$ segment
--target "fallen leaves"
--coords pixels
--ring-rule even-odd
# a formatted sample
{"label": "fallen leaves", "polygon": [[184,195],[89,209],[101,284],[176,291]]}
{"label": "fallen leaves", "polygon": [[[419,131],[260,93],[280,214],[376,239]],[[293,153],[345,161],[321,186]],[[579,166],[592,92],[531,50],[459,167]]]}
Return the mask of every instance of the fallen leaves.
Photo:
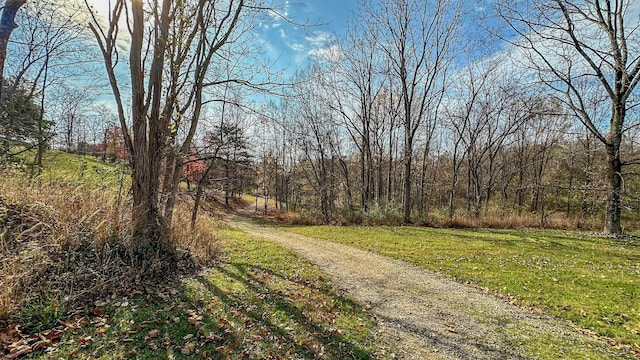
{"label": "fallen leaves", "polygon": [[45,332],[45,335],[46,339],[51,340],[51,341],[60,339],[64,335],[64,331],[56,329],[52,329],[50,330]]}
{"label": "fallen leaves", "polygon": [[[113,295],[89,302],[81,311],[83,317],[63,320],[58,327],[39,334],[37,339],[21,341],[23,337],[15,332],[0,332],[0,340],[14,343],[11,355],[13,359],[33,355],[34,351],[45,352],[45,357],[69,358],[74,357],[98,358],[111,353],[116,346],[124,357],[164,356],[170,353],[176,356],[196,356],[200,358],[261,358],[277,360],[312,356],[318,358],[344,353],[351,350],[339,340],[329,343],[328,339],[343,337],[343,319],[352,313],[353,308],[344,304],[331,294],[316,275],[275,274],[269,269],[255,268],[255,280],[249,284],[256,287],[235,291],[233,301],[209,290],[206,282],[185,282],[186,289],[175,284],[161,289],[146,289],[137,297]],[[362,325],[355,332],[364,333],[366,325]],[[221,274],[218,278],[225,279],[227,275]],[[203,281],[215,281],[203,277]],[[1,356],[10,354],[6,350]]]}
{"label": "fallen leaves", "polygon": [[196,327],[202,326],[203,316],[194,310],[187,310],[188,317],[188,321],[189,325]]}
{"label": "fallen leaves", "polygon": [[151,329],[147,334],[145,338],[145,340],[155,338],[159,336],[161,332],[161,330],[159,329]]}
{"label": "fallen leaves", "polygon": [[[11,324],[0,332],[0,349],[4,354],[4,359],[14,359],[28,354],[34,351],[42,350],[47,351],[55,347],[68,329],[67,327],[62,326],[31,335],[23,333],[19,324]],[[86,343],[91,341],[92,338],[84,339]]]}
{"label": "fallen leaves", "polygon": [[181,350],[181,354],[185,355],[189,355],[193,354],[196,350],[196,345],[198,344],[194,341],[190,342],[189,342],[184,345]]}

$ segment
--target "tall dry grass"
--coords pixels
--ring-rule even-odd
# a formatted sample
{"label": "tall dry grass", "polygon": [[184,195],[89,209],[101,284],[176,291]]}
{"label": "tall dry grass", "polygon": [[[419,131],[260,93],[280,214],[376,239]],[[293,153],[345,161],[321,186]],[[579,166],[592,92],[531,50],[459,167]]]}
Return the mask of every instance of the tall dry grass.
{"label": "tall dry grass", "polygon": [[[126,175],[120,174],[120,186],[106,185],[95,179],[79,179],[75,172],[50,174],[32,180],[19,170],[0,170],[0,320],[21,315],[20,311],[30,307],[40,307],[39,312],[53,304],[57,307],[77,304],[102,296],[130,290],[143,285],[147,279],[141,277],[128,258],[128,249],[131,239],[128,226],[131,216],[131,203],[127,192]],[[216,221],[201,215],[193,232],[189,227],[189,205],[182,203],[177,206],[174,218],[174,230],[172,237],[182,265],[188,272],[215,257],[218,251],[216,239]]]}
{"label": "tall dry grass", "polygon": [[[101,268],[105,268],[110,259],[106,258],[104,248],[108,243],[108,238],[122,238],[128,212],[124,210],[124,204],[117,204],[113,193],[107,189],[94,188],[86,184],[62,177],[47,180],[43,177],[32,180],[17,170],[3,171],[0,181],[0,210],[3,228],[0,240],[0,256],[2,260],[0,282],[0,317],[4,318],[13,313],[21,306],[24,300],[45,296],[61,301],[78,297],[88,290],[81,284],[75,284],[79,279],[75,273],[82,270],[80,264],[89,256],[98,261]],[[112,280],[106,274],[98,272],[90,276],[94,287]],[[87,272],[95,269],[90,267]],[[82,258],[76,258],[80,253]]]}
{"label": "tall dry grass", "polygon": [[201,265],[207,264],[216,258],[219,253],[219,246],[217,230],[222,227],[227,226],[217,218],[203,211],[198,214],[194,229],[191,229],[191,213],[193,206],[193,200],[187,196],[181,196],[177,203],[173,217],[172,236],[181,248],[188,249],[196,261]]}
{"label": "tall dry grass", "polygon": [[508,229],[539,228],[561,230],[596,230],[602,228],[602,222],[592,218],[565,217],[564,213],[544,214],[524,213],[520,214],[514,213],[492,213],[476,217],[459,214],[452,218],[445,215],[435,214],[431,214],[428,220],[428,224],[435,227],[452,228],[471,228]]}
{"label": "tall dry grass", "polygon": [[[439,211],[435,210],[423,217],[414,217],[412,225],[443,228],[496,229],[515,229],[528,228],[564,230],[599,230],[603,228],[603,221],[595,217],[568,217],[562,212],[549,212],[542,214],[524,212],[520,214],[516,212],[504,212],[500,210],[492,210],[478,217],[460,211],[453,217],[449,217],[447,211]],[[353,225],[376,226],[398,226],[403,224],[402,215],[399,208],[393,207],[388,209],[376,206],[372,206],[367,213],[357,212],[351,214],[346,212],[334,214],[330,225],[346,226]],[[322,225],[322,217],[319,211],[304,209],[297,212],[278,212],[272,211],[265,215],[259,211],[256,216],[274,222],[297,225]]]}

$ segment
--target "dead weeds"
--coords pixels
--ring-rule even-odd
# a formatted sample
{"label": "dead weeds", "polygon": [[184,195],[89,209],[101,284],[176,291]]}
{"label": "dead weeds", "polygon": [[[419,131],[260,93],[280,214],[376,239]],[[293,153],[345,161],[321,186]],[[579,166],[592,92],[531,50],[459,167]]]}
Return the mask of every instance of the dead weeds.
{"label": "dead weeds", "polygon": [[[84,182],[65,178],[30,180],[18,171],[4,171],[0,185],[0,330],[3,335],[20,323],[19,332],[34,336],[54,327],[72,309],[85,308],[96,299],[117,294],[128,294],[146,287],[163,285],[183,274],[198,272],[201,266],[216,257],[218,250],[212,222],[201,218],[195,231],[185,231],[188,227],[187,207],[183,205],[176,211],[175,228],[179,230],[172,233],[175,251],[171,254],[155,254],[153,269],[139,269],[131,253],[131,239],[128,229],[130,206],[125,195]],[[8,355],[5,339],[1,338],[0,353]]]}

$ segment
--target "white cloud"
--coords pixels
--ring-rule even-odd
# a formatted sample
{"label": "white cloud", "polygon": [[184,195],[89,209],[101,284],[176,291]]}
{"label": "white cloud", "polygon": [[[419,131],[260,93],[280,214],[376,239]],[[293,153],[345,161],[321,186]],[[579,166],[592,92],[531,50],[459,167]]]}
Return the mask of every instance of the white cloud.
{"label": "white cloud", "polygon": [[268,15],[273,21],[271,27],[274,28],[280,27],[282,25],[282,21],[289,18],[289,11],[290,5],[289,1],[285,1],[284,5],[279,6],[275,7],[268,11]]}
{"label": "white cloud", "polygon": [[302,52],[306,50],[306,49],[305,45],[298,43],[294,43],[292,44],[288,44],[289,48],[296,52]]}
{"label": "white cloud", "polygon": [[332,46],[321,48],[316,48],[309,51],[308,54],[310,56],[320,60],[331,61],[338,61],[342,53],[341,47],[338,45],[332,45]]}
{"label": "white cloud", "polygon": [[325,46],[329,43],[335,40],[335,36],[328,32],[320,31],[315,31],[313,35],[314,36],[309,36],[305,37],[305,40],[309,42],[312,46],[313,47],[320,47]]}

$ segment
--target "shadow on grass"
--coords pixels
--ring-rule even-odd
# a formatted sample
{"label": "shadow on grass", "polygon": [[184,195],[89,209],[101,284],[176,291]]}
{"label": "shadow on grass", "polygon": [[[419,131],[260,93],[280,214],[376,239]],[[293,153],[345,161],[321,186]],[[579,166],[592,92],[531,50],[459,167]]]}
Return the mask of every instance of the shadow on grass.
{"label": "shadow on grass", "polygon": [[[357,327],[359,306],[350,300],[335,294],[329,289],[318,286],[314,282],[300,278],[293,278],[264,267],[234,264],[227,267],[219,267],[217,271],[240,284],[254,297],[254,303],[248,303],[246,297],[237,292],[226,292],[205,276],[201,276],[196,279],[214,296],[230,309],[243,309],[240,323],[264,328],[261,332],[278,344],[282,344],[288,355],[305,358],[360,359],[373,359],[373,354],[361,345],[347,338],[343,333],[354,329],[340,329],[341,325]],[[344,320],[344,324],[337,324],[340,320]],[[284,289],[274,288],[284,285]]]}

